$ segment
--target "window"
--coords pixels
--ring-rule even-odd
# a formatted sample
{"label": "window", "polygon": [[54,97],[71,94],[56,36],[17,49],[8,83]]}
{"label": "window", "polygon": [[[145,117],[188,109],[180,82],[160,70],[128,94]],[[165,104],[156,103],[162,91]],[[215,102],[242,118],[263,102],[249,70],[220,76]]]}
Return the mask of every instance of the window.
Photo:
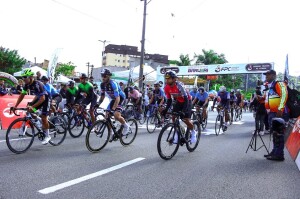
{"label": "window", "polygon": [[117,61],[120,62],[120,60]]}
{"label": "window", "polygon": [[123,60],[123,63],[125,63],[125,60]]}

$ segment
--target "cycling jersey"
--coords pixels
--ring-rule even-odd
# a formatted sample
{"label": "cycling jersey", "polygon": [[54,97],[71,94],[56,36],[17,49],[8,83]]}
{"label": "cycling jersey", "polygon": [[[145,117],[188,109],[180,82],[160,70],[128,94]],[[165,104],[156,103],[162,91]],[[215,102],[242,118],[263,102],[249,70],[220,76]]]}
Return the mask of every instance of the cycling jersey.
{"label": "cycling jersey", "polygon": [[81,94],[82,92],[87,94],[86,98],[88,99],[92,99],[97,98],[95,93],[94,90],[93,85],[89,82],[84,83],[86,84],[80,83],[78,86],[78,90],[77,95],[75,100],[77,103],[78,99],[82,98]]}
{"label": "cycling jersey", "polygon": [[48,95],[53,98],[54,97],[58,96],[59,94],[55,88],[50,84],[46,83],[44,86],[46,91],[47,91]]}
{"label": "cycling jersey", "polygon": [[154,90],[153,92],[154,98],[154,102],[158,101],[156,102],[160,103],[161,101],[165,96],[163,91],[160,87],[158,90]]}
{"label": "cycling jersey", "polygon": [[42,82],[38,81],[36,81],[34,80],[32,84],[28,85],[30,84],[25,84],[24,88],[23,86],[22,94],[26,95],[28,90],[32,90],[37,97],[39,98],[44,95],[47,95],[48,97],[48,94],[44,87],[44,84]]}
{"label": "cycling jersey", "polygon": [[192,99],[194,99],[198,93],[198,92],[193,90],[188,93],[191,95]]}
{"label": "cycling jersey", "polygon": [[242,95],[240,94],[236,94],[237,102],[237,104],[240,104],[242,101]]}
{"label": "cycling jersey", "polygon": [[115,82],[116,81],[111,80],[107,83],[102,82],[100,86],[101,92],[101,96],[104,96],[106,92],[112,100],[117,99],[115,98],[119,97],[123,99],[125,99],[125,93],[121,90],[120,85]]}
{"label": "cycling jersey", "polygon": [[184,84],[181,82],[176,81],[175,85],[174,86],[166,85],[164,89],[166,96],[167,99],[171,99],[171,96],[177,101],[181,103],[183,103],[185,102],[184,97],[187,97],[188,100],[191,100],[191,97],[184,87]]}
{"label": "cycling jersey", "polygon": [[236,97],[235,94],[230,94],[230,105],[234,105],[232,104],[236,101]]}
{"label": "cycling jersey", "polygon": [[200,92],[198,92],[195,97],[198,101],[203,102],[205,102],[208,97],[208,93],[207,92],[203,92],[201,95]]}
{"label": "cycling jersey", "polygon": [[69,104],[73,104],[74,102],[74,98],[77,94],[78,89],[76,88],[78,87],[73,87],[72,89],[71,87],[67,89],[66,94],[66,103]]}
{"label": "cycling jersey", "polygon": [[226,92],[220,93],[222,92],[218,92],[218,96],[220,99],[220,105],[221,105],[228,108],[227,106],[230,99],[230,93]]}

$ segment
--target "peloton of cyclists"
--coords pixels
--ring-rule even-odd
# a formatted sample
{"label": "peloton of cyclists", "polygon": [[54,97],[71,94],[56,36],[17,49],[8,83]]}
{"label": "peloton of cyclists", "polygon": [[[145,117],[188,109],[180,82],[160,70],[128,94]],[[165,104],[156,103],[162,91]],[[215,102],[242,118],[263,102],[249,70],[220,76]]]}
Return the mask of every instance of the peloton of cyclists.
{"label": "peloton of cyclists", "polygon": [[207,109],[209,101],[209,97],[207,92],[205,91],[204,87],[199,87],[198,91],[193,101],[192,100],[192,105],[196,105],[196,109],[199,110],[199,108],[203,108],[203,113],[202,115],[203,121],[207,119]]}
{"label": "peloton of cyclists", "polygon": [[218,107],[217,106],[218,112],[220,108],[224,108],[225,110],[225,124],[223,130],[224,131],[226,131],[230,116],[229,117],[230,99],[230,94],[226,91],[226,87],[225,86],[221,86],[218,93],[213,102],[212,110],[213,110],[217,101],[219,102]]}

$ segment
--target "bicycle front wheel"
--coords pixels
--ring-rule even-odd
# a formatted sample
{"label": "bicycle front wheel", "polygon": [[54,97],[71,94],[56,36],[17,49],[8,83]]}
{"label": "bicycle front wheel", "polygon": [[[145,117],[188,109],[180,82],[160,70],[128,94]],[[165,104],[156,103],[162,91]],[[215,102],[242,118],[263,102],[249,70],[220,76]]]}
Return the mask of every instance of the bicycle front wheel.
{"label": "bicycle front wheel", "polygon": [[104,148],[107,144],[109,140],[111,132],[111,130],[107,123],[104,121],[100,120],[96,122],[89,128],[89,129],[86,135],[85,143],[88,150],[93,153],[98,152]]}
{"label": "bicycle front wheel", "polygon": [[215,132],[216,136],[218,136],[220,132],[222,124],[222,118],[223,120],[222,116],[218,115],[216,119],[215,126]]}
{"label": "bicycle front wheel", "polygon": [[153,115],[149,117],[148,116],[146,125],[148,133],[152,133],[154,132],[156,128],[156,124],[158,123],[158,117],[155,115]]}
{"label": "bicycle front wheel", "polygon": [[85,125],[84,124],[84,120],[81,115],[73,115],[69,121],[68,126],[69,132],[71,136],[71,137],[76,138],[80,137],[83,133]]}
{"label": "bicycle front wheel", "polygon": [[[179,146],[179,137],[178,132],[175,131],[175,125],[172,123],[170,123],[165,126],[162,129],[159,134],[157,142],[157,147],[158,153],[161,158],[165,160],[168,160],[172,158],[177,153]],[[175,136],[177,137],[177,143],[176,141]]]}
{"label": "bicycle front wheel", "polygon": [[65,120],[62,116],[56,116],[50,119],[50,121],[54,126],[54,128],[49,129],[49,135],[51,136],[51,140],[49,142],[51,145],[56,146],[60,145],[65,139],[67,132],[67,126],[68,126]]}
{"label": "bicycle front wheel", "polygon": [[34,127],[30,120],[26,120],[25,118],[18,118],[12,122],[8,128],[6,135],[6,142],[8,147],[13,153],[20,154],[26,152],[31,146],[34,140]]}
{"label": "bicycle front wheel", "polygon": [[126,121],[129,126],[129,129],[127,134],[126,135],[122,135],[120,139],[121,144],[125,146],[131,144],[135,139],[137,134],[138,126],[137,121],[134,119],[129,119]]}
{"label": "bicycle front wheel", "polygon": [[193,124],[194,130],[196,133],[196,142],[192,143],[191,142],[191,131],[186,132],[186,137],[187,135],[186,139],[188,142],[186,143],[186,147],[189,152],[193,152],[197,147],[199,143],[201,135],[201,129],[198,121],[194,121]]}

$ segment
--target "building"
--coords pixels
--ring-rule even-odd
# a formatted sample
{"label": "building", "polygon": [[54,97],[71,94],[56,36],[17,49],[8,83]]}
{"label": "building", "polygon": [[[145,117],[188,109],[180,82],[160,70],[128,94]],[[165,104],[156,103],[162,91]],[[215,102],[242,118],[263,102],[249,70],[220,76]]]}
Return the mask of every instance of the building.
{"label": "building", "polygon": [[[140,64],[140,56],[141,52],[138,51],[138,47],[134,46],[120,45],[110,44],[105,47],[105,49],[103,57],[103,67],[120,67],[126,69],[126,70],[133,66],[136,66]],[[144,63],[149,65],[155,69],[159,66],[169,65],[168,64],[168,56],[166,55],[154,54],[145,54],[144,61]]]}

